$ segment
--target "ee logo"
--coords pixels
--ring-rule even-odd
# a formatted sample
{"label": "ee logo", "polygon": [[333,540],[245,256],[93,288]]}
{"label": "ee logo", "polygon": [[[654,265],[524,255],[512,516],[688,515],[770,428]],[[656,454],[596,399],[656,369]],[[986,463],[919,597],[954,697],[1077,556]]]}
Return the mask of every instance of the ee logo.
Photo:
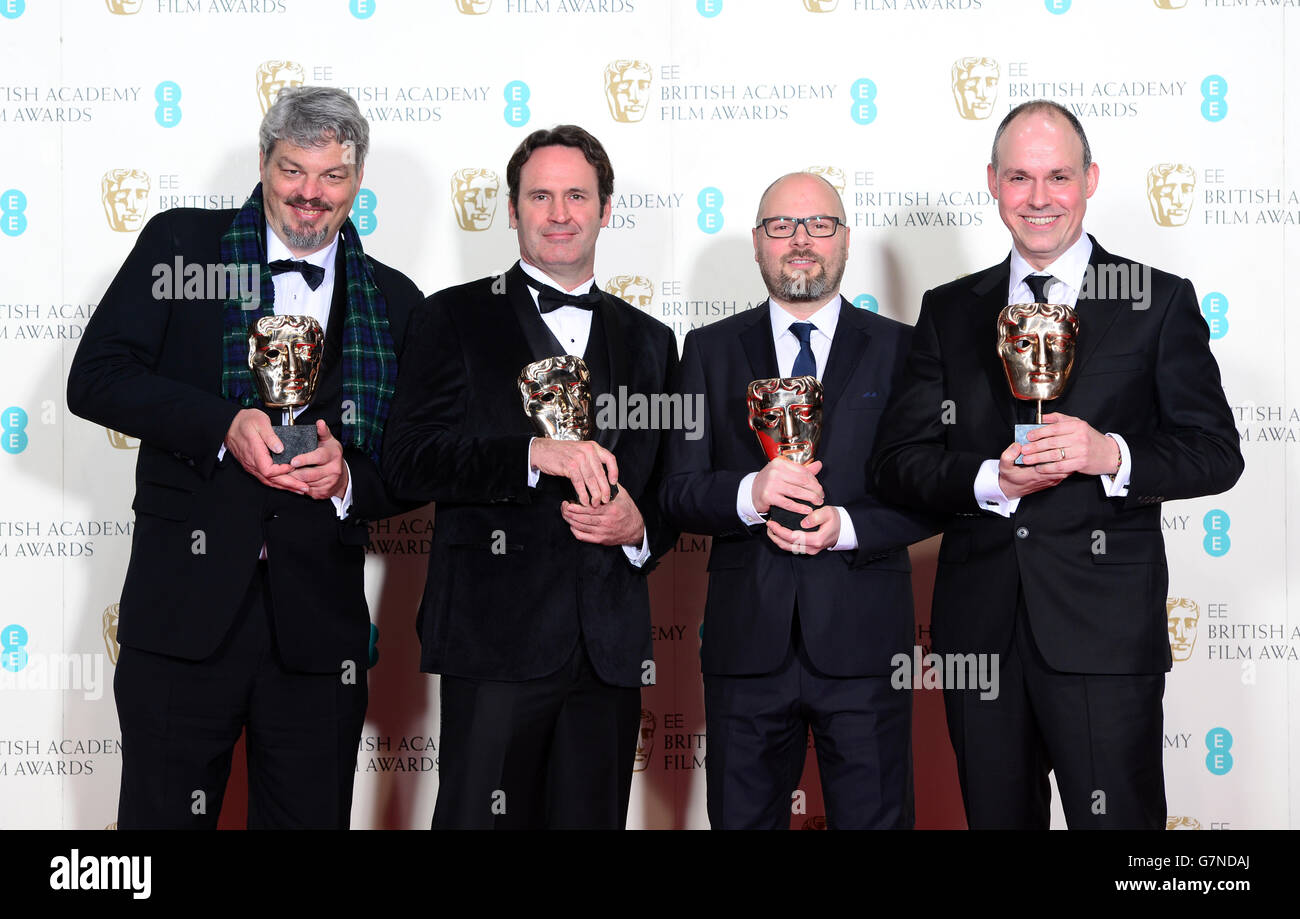
{"label": "ee logo", "polygon": [[1209,327],[1211,339],[1221,339],[1227,334],[1229,323],[1226,317],[1229,305],[1228,299],[1220,292],[1214,291],[1206,294],[1202,299],[1201,308],[1202,313]]}
{"label": "ee logo", "polygon": [[16,189],[10,189],[0,194],[0,228],[7,236],[14,236],[21,235],[27,227],[27,219],[24,213],[27,205],[26,197],[22,192]]}
{"label": "ee logo", "polygon": [[1201,106],[1201,113],[1206,120],[1212,122],[1222,121],[1227,116],[1228,106],[1226,100],[1226,94],[1228,87],[1227,81],[1219,75],[1209,75],[1201,82],[1201,92],[1203,99]]}
{"label": "ee logo", "polygon": [[25,10],[25,0],[0,0],[0,16],[9,19],[15,19],[22,15]]}
{"label": "ee logo", "polygon": [[1215,727],[1208,732],[1205,740],[1208,752],[1206,758],[1207,769],[1214,775],[1223,775],[1230,771],[1233,765],[1233,757],[1229,751],[1234,740],[1227,728]]}
{"label": "ee logo", "polygon": [[850,94],[854,101],[851,108],[851,117],[857,123],[863,125],[869,124],[874,121],[878,113],[874,100],[877,94],[877,87],[871,79],[861,78],[852,83]]}
{"label": "ee logo", "polygon": [[155,112],[155,119],[160,126],[167,128],[176,126],[181,121],[181,109],[178,103],[181,97],[181,89],[178,84],[172,81],[165,81],[158,84],[155,90],[155,99],[158,103]]}
{"label": "ee logo", "polygon": [[1060,15],[1069,11],[1072,0],[1045,0],[1045,6],[1048,12],[1056,15]]}
{"label": "ee logo", "polygon": [[0,633],[0,667],[11,672],[21,671],[28,664],[28,655],[25,648],[28,642],[28,633],[21,625],[8,625]]}
{"label": "ee logo", "polygon": [[700,191],[697,197],[697,203],[700,209],[697,221],[700,230],[709,234],[718,233],[722,228],[724,219],[721,209],[724,198],[720,190],[714,187],[706,187]]}
{"label": "ee logo", "polygon": [[869,294],[860,294],[853,298],[852,302],[854,307],[867,310],[874,313],[878,313],[879,306],[877,298]]}
{"label": "ee logo", "polygon": [[355,18],[362,19],[369,18],[375,12],[376,0],[349,0],[349,8],[351,13]]}
{"label": "ee logo", "polygon": [[350,215],[359,235],[364,236],[368,235],[374,231],[377,225],[377,218],[374,213],[377,202],[377,198],[373,191],[363,187],[358,192]]}
{"label": "ee logo", "polygon": [[506,123],[514,127],[521,127],[529,121],[531,114],[527,104],[530,97],[530,90],[527,84],[522,81],[515,80],[507,84],[504,89],[504,96],[507,104],[504,113]]}
{"label": "ee logo", "polygon": [[28,415],[21,407],[11,406],[0,413],[0,447],[10,454],[19,454],[27,447],[29,438],[25,430],[28,423]]}
{"label": "ee logo", "polygon": [[1203,541],[1203,546],[1207,554],[1216,557],[1221,557],[1229,552],[1231,541],[1228,532],[1230,525],[1230,519],[1227,513],[1218,509],[1207,512],[1203,519],[1205,534]]}
{"label": "ee logo", "polygon": [[712,18],[717,16],[722,12],[723,0],[697,0],[696,5],[698,14],[706,18]]}

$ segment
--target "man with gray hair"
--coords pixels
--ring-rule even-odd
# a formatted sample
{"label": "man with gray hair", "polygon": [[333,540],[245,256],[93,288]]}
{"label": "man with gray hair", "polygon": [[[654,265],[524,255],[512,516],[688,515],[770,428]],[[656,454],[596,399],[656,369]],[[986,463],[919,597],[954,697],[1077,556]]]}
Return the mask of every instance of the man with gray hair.
{"label": "man with gray hair", "polygon": [[[244,733],[248,765],[250,828],[348,827],[356,753],[367,701],[366,668],[373,650],[362,576],[368,522],[400,511],[379,479],[379,452],[408,317],[421,297],[407,277],[366,256],[348,215],[363,177],[369,129],[354,100],[337,88],[285,88],[264,118],[259,135],[260,182],[240,210],[171,209],[149,220],[88,325],[69,374],[68,406],[76,414],[140,439],[132,552],[120,601],[119,656],[114,687],[122,735],[122,778],[118,823],[125,828],[215,828],[235,745]],[[325,332],[316,387],[305,405],[293,408],[295,426],[316,428],[318,447],[284,462],[272,459],[284,447],[272,428],[288,419],[260,402],[249,367],[249,329],[260,317],[312,316]]]}

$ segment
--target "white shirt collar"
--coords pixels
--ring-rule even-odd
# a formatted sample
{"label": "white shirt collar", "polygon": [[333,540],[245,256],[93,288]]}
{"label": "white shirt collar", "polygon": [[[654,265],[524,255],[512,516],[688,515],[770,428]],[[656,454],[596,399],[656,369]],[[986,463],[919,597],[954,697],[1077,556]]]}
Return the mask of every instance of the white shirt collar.
{"label": "white shirt collar", "polygon": [[[1076,297],[1081,289],[1086,269],[1090,259],[1093,247],[1092,242],[1087,233],[1081,232],[1079,239],[1054,261],[1041,271],[1030,265],[1015,247],[1011,250],[1009,288],[1009,297],[1029,274],[1049,274],[1070,288],[1072,297]],[[1054,302],[1064,299],[1058,297]]]}
{"label": "white shirt collar", "polygon": [[[528,263],[521,258],[519,262],[520,268],[530,277],[540,283],[564,292],[579,295],[589,292],[594,282],[594,275],[581,284],[571,290],[567,290],[536,267]],[[534,290],[533,295],[536,302],[536,294]]]}
{"label": "white shirt collar", "polygon": [[805,320],[801,320],[791,314],[769,297],[769,315],[774,340],[789,331],[789,327],[793,322],[806,321],[812,323],[818,331],[824,334],[829,338],[833,338],[843,301],[841,296],[837,294],[826,304]]}

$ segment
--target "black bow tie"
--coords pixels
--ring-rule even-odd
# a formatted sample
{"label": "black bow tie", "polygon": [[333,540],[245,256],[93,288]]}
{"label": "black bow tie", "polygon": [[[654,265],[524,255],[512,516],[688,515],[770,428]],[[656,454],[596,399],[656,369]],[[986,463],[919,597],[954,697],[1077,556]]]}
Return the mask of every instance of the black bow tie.
{"label": "black bow tie", "polygon": [[272,276],[287,272],[297,272],[301,273],[307,284],[312,290],[316,290],[323,282],[325,274],[325,268],[300,260],[290,260],[283,259],[270,262],[268,266]]}
{"label": "black bow tie", "polygon": [[567,293],[546,285],[534,284],[530,281],[529,285],[537,292],[539,310],[543,315],[566,306],[571,306],[590,311],[601,301],[601,294],[594,284],[586,294],[578,295]]}

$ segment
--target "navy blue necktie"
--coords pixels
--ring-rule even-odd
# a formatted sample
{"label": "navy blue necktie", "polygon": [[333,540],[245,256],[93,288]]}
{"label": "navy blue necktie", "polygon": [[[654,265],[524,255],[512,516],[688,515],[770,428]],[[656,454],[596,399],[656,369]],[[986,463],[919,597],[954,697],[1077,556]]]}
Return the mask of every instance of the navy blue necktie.
{"label": "navy blue necktie", "polygon": [[1038,275],[1032,274],[1026,276],[1024,280],[1034,296],[1036,303],[1048,303],[1046,293],[1047,287],[1054,278],[1052,275]]}
{"label": "navy blue necktie", "polygon": [[800,349],[795,359],[792,370],[792,376],[816,376],[816,359],[811,347],[811,335],[815,327],[811,322],[794,322],[788,328],[800,340]]}

